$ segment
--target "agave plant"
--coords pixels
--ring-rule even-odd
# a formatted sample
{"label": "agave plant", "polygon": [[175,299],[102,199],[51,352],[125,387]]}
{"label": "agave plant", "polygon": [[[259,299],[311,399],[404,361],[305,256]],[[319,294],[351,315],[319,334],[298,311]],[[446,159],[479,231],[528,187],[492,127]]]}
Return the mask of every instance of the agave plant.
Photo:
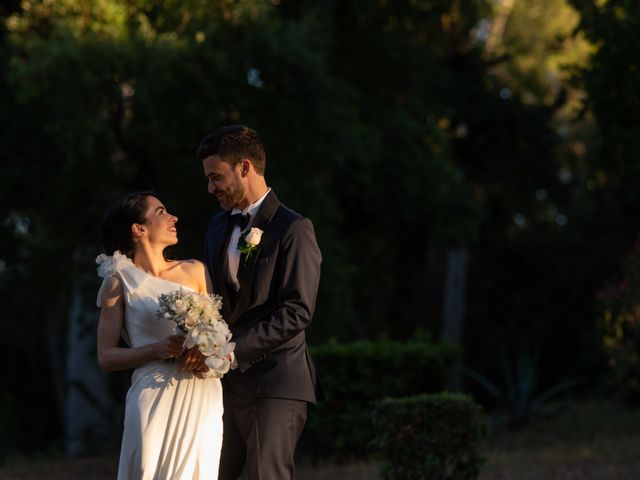
{"label": "agave plant", "polygon": [[528,422],[531,416],[543,404],[555,396],[580,384],[581,380],[573,378],[561,381],[542,391],[536,391],[540,353],[539,347],[534,349],[523,349],[518,352],[515,361],[511,361],[503,350],[501,351],[499,357],[502,374],[503,387],[502,388],[482,374],[468,367],[462,367],[462,374],[475,381],[489,393],[496,401],[500,408],[504,409],[506,418],[498,418],[497,421],[505,421],[511,427],[521,426]]}

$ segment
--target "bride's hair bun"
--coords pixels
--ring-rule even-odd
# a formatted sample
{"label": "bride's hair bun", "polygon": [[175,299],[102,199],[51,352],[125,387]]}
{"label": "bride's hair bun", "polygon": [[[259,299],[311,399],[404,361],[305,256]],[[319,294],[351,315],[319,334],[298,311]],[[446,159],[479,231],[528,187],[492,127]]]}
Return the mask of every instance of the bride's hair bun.
{"label": "bride's hair bun", "polygon": [[107,255],[112,255],[117,250],[133,260],[134,250],[134,245],[131,227],[134,223],[144,224],[146,220],[145,215],[148,205],[148,196],[159,197],[152,191],[143,191],[128,194],[115,201],[107,210],[104,217],[100,241]]}

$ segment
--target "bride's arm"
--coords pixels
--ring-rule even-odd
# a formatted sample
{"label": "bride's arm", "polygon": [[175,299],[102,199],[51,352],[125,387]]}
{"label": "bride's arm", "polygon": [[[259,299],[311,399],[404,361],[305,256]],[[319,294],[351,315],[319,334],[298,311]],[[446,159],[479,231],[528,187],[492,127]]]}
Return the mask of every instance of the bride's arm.
{"label": "bride's arm", "polygon": [[97,332],[97,353],[99,365],[103,370],[112,371],[133,368],[143,365],[153,360],[171,358],[177,356],[182,348],[183,337],[177,336],[170,336],[158,342],[138,347],[126,348],[118,347],[124,319],[124,296],[121,282],[118,276],[114,275],[108,279],[102,294],[100,317]]}

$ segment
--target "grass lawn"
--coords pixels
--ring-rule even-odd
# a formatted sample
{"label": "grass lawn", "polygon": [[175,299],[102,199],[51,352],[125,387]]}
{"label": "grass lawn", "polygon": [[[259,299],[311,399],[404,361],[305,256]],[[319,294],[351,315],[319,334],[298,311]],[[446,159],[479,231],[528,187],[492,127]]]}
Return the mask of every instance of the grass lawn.
{"label": "grass lawn", "polygon": [[588,401],[552,405],[550,408],[561,412],[546,419],[539,419],[520,431],[493,431],[489,437],[485,453],[487,461],[480,480],[525,479],[574,479],[578,480],[601,479],[640,479],[640,409],[634,410],[610,401]]}
{"label": "grass lawn", "polygon": [[[632,480],[640,479],[640,410],[634,411],[610,401],[582,401],[554,405],[550,407],[560,412],[546,419],[539,419],[519,431],[497,430],[491,433],[485,447],[486,464],[481,475],[480,480],[525,480],[529,479],[560,480]],[[115,456],[71,460],[56,458],[45,458],[36,460],[14,459],[0,467],[0,480],[48,480],[115,479],[117,460]],[[311,465],[303,461],[298,465],[297,480],[319,480],[330,479],[353,480],[380,480],[376,464],[366,462],[343,465]]]}

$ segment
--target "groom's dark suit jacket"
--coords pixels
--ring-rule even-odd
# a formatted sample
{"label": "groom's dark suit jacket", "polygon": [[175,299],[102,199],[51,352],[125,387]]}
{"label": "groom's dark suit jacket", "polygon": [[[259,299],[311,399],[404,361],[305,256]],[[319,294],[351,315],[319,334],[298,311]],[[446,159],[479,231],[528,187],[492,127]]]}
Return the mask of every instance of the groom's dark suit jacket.
{"label": "groom's dark suit jacket", "polygon": [[223,380],[224,386],[244,395],[256,397],[271,397],[300,400],[315,403],[320,394],[315,368],[306,344],[305,329],[312,321],[320,275],[321,254],[316,241],[312,223],[280,203],[275,194],[271,190],[261,205],[250,226],[263,230],[262,239],[257,249],[245,260],[245,255],[241,255],[238,276],[240,288],[237,293],[227,280],[227,248],[233,225],[228,212],[219,212],[209,222],[205,244],[205,261],[211,274],[215,292],[223,297],[223,316],[230,326],[236,345],[235,351],[239,368],[226,374]]}

